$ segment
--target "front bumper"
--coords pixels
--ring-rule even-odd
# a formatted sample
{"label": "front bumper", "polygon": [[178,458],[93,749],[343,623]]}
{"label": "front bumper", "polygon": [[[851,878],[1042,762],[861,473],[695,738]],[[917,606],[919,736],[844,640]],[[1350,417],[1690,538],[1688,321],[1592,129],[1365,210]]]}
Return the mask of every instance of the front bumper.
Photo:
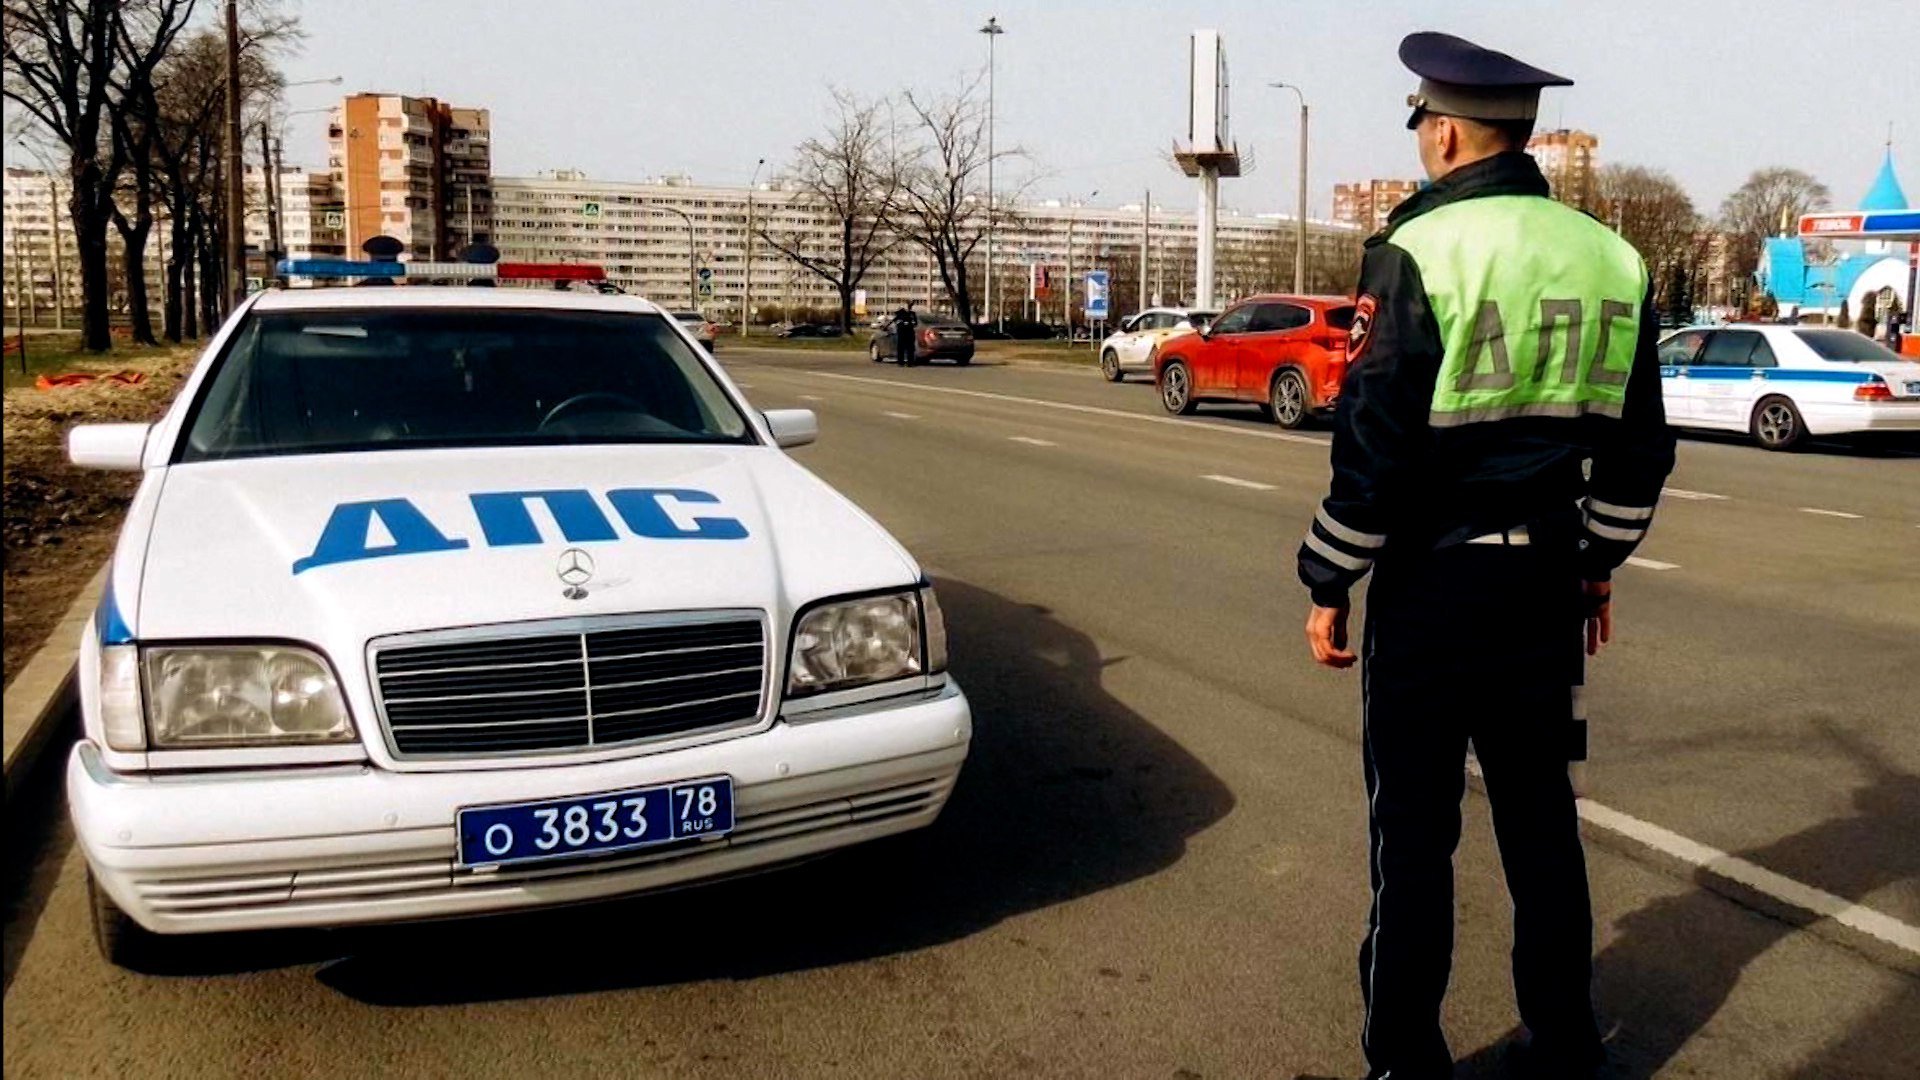
{"label": "front bumper", "polygon": [[[874,711],[799,724],[779,723],[766,732],[680,751],[599,763],[471,772],[393,773],[365,765],[166,777],[112,773],[89,741],[78,746],[68,761],[67,788],[76,834],[96,879],[117,906],[150,931],[184,933],[339,925],[465,915],[586,901],[689,884],[787,862],[931,824],[945,804],[968,750],[972,723],[967,700],[951,682],[934,696],[876,705]],[[736,829],[725,837],[601,857],[475,870],[455,866],[455,814],[460,807],[564,797],[721,774],[734,778]]]}

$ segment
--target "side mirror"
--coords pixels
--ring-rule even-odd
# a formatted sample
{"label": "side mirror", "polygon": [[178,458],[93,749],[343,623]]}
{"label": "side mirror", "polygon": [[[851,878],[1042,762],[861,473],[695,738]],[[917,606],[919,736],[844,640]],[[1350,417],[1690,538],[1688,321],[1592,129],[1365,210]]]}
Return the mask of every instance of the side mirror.
{"label": "side mirror", "polygon": [[777,445],[782,448],[793,448],[813,444],[818,439],[818,422],[815,412],[807,409],[766,410],[763,415]]}
{"label": "side mirror", "polygon": [[68,454],[70,462],[80,467],[110,470],[137,471],[141,469],[151,425],[142,423],[81,424],[68,433]]}

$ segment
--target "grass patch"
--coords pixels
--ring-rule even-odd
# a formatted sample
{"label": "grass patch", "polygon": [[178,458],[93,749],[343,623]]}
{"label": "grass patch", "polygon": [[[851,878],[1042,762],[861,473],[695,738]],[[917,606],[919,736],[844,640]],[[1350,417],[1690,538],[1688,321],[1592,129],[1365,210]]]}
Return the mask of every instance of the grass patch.
{"label": "grass patch", "polygon": [[[24,364],[20,352],[10,351],[4,356],[4,387],[8,390],[31,389],[37,376],[77,372],[98,374],[123,370],[151,371],[156,366],[194,355],[200,348],[199,344],[144,346],[119,337],[114,338],[112,349],[105,353],[94,353],[81,348],[80,333],[27,334]],[[10,345],[18,341],[17,336],[7,339]]]}

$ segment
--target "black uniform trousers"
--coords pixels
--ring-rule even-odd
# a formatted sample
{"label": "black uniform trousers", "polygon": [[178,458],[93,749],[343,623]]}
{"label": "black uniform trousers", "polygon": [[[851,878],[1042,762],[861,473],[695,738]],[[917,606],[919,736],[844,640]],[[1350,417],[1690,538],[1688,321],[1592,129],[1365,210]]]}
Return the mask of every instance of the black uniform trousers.
{"label": "black uniform trousers", "polygon": [[1589,1065],[1601,1052],[1590,996],[1592,920],[1568,764],[1571,739],[1584,739],[1584,727],[1574,723],[1573,690],[1583,676],[1583,604],[1571,542],[1523,545],[1471,543],[1411,554],[1383,553],[1369,591],[1363,655],[1364,761],[1369,808],[1372,902],[1359,965],[1366,1010],[1363,1044],[1373,1075],[1400,1080],[1451,1076],[1452,1059],[1440,1025],[1440,1008],[1450,975],[1454,919],[1452,857],[1460,834],[1466,750],[1471,741],[1482,770],[1514,913],[1513,975],[1519,1010],[1539,1059]]}

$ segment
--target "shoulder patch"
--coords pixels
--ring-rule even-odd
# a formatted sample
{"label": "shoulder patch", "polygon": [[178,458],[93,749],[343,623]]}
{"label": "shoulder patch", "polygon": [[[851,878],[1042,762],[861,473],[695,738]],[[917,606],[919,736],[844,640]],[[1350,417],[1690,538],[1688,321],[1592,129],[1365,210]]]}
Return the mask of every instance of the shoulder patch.
{"label": "shoulder patch", "polygon": [[1356,361],[1364,351],[1370,339],[1377,306],[1376,298],[1370,294],[1362,294],[1358,299],[1349,329],[1348,354],[1349,361]]}

